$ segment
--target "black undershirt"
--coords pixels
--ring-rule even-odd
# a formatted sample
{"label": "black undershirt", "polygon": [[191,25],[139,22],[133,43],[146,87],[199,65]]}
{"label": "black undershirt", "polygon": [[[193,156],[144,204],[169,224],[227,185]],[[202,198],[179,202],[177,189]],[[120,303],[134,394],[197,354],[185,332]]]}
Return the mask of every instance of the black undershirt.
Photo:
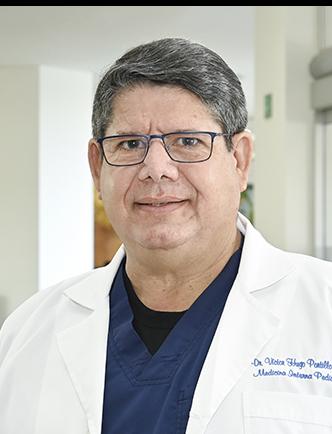
{"label": "black undershirt", "polygon": [[[151,354],[154,354],[159,348],[173,328],[186,311],[176,312],[172,312],[156,311],[151,309],[144,305],[138,297],[127,275],[125,268],[125,260],[122,264],[124,282],[128,297],[133,313],[133,324],[134,328],[148,349]],[[240,250],[242,248],[245,236],[241,235],[241,243]]]}
{"label": "black undershirt", "polygon": [[159,348],[177,322],[186,311],[176,312],[172,312],[156,311],[149,308],[143,304],[136,294],[125,270],[125,267],[123,263],[123,275],[125,286],[133,313],[133,325],[136,331],[148,349],[151,354],[154,354]]}

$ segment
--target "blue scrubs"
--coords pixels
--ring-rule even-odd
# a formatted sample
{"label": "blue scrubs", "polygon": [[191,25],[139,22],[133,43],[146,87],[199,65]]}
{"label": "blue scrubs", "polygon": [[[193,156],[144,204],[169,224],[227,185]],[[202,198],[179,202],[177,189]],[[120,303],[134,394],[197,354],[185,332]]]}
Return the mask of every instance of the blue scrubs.
{"label": "blue scrubs", "polygon": [[237,274],[242,250],[240,248],[230,259],[222,271],[178,321],[155,354],[151,355],[147,348],[133,327],[133,314],[128,298],[123,277],[124,261],[119,268],[110,293],[110,314],[103,411],[102,434],[184,434],[186,429],[194,392],[201,370],[230,290]]}

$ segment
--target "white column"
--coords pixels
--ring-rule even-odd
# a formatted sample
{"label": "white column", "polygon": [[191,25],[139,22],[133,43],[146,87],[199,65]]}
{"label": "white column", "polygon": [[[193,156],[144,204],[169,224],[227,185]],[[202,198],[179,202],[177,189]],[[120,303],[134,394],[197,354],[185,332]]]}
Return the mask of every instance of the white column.
{"label": "white column", "polygon": [[[255,156],[255,224],[272,243],[284,249],[313,254],[313,150],[314,114],[310,104],[310,89],[311,79],[309,69],[309,63],[317,50],[316,7],[276,6],[256,7],[255,68],[255,99],[256,103],[255,120],[256,151]],[[268,94],[272,97],[272,111],[269,117],[264,104]]]}
{"label": "white column", "polygon": [[87,142],[90,136],[90,118],[94,83],[92,73],[40,66],[1,66],[0,71],[0,96],[1,168],[0,258],[1,262],[0,285],[0,322],[20,304],[38,290],[74,274],[89,270],[93,267],[93,197],[92,183],[87,161]]}
{"label": "white column", "polygon": [[39,89],[39,225],[39,288],[44,288],[65,278],[88,270],[93,267],[93,195],[92,180],[89,169],[87,155],[88,141],[91,136],[91,117],[93,82],[92,74],[80,71],[74,71],[51,67],[42,66],[40,70]]}

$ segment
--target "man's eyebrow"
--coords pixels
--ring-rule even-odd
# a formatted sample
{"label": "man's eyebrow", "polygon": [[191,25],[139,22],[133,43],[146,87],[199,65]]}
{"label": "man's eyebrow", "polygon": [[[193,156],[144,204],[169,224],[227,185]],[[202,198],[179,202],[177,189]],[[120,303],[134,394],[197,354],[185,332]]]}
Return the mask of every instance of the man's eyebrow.
{"label": "man's eyebrow", "polygon": [[139,133],[136,131],[123,131],[119,130],[121,131],[112,132],[112,133],[108,135],[134,135],[141,134],[143,133]]}
{"label": "man's eyebrow", "polygon": [[[177,128],[175,129],[170,129],[166,131],[168,132],[163,133],[159,133],[162,134],[176,133],[191,132],[197,132],[202,130],[195,128]],[[111,134],[108,135],[150,135],[140,132],[136,131],[138,130],[132,131],[127,131],[119,130],[121,131],[114,132]]]}

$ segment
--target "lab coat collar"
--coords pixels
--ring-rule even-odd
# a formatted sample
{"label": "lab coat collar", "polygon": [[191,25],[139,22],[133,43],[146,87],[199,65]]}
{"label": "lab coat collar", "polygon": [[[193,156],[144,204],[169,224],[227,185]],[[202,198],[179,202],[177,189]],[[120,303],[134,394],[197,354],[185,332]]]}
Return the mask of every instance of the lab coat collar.
{"label": "lab coat collar", "polygon": [[69,287],[64,292],[64,294],[73,301],[78,304],[94,311],[102,300],[108,297],[111,286],[115,275],[125,254],[125,250],[123,244],[121,246],[109,264],[103,267],[98,268],[94,270],[84,279]]}
{"label": "lab coat collar", "polygon": [[237,227],[245,237],[242,254],[242,258],[239,269],[237,278],[238,282],[246,288],[249,293],[269,286],[280,280],[287,275],[295,268],[290,254],[275,247],[267,242],[264,238],[261,233],[257,231],[246,217],[240,213],[238,213]]}
{"label": "lab coat collar", "polygon": [[62,313],[61,321],[70,325],[57,333],[56,337],[59,350],[79,399],[87,417],[89,434],[100,434],[102,425],[103,401],[107,347],[109,312],[109,293],[113,279],[124,255],[124,249],[121,247],[110,264],[92,271],[84,278],[64,291],[64,295],[74,302],[67,306],[66,314]]}

